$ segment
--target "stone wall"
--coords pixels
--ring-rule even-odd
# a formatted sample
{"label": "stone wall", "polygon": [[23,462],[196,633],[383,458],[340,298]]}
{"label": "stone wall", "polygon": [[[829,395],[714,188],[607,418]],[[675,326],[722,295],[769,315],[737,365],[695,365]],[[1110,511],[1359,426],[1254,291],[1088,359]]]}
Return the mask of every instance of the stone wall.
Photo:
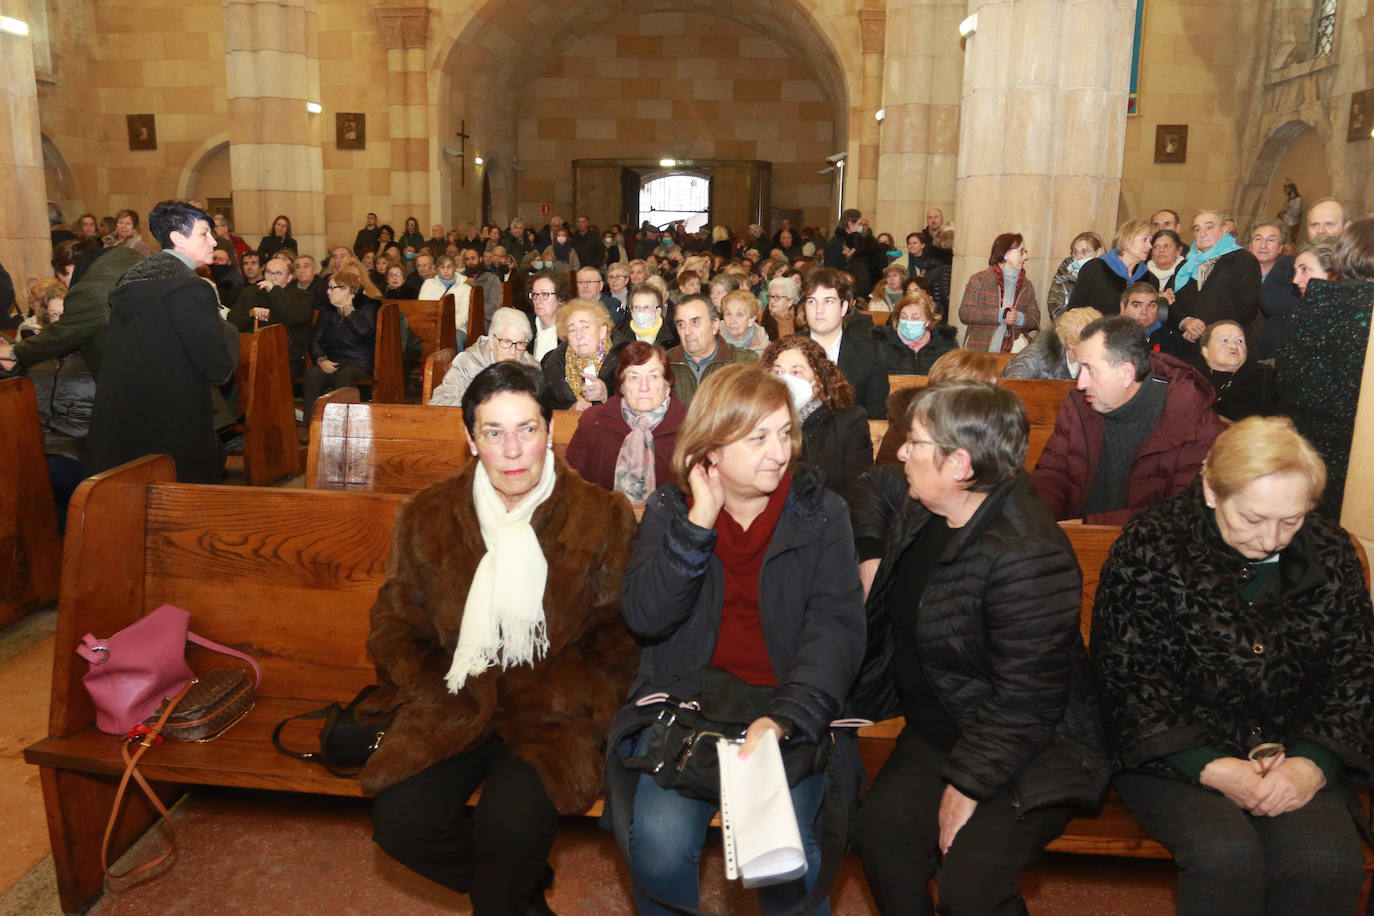
{"label": "stone wall", "polygon": [[517,178],[516,211],[542,225],[541,206],[549,203],[554,214],[572,217],[573,191],[571,160],[578,158],[766,160],[773,162],[772,205],[778,209],[801,209],[807,225],[832,223],[833,176],[816,174],[834,150],[834,124],[822,102],[822,92],[804,63],[758,32],[723,19],[660,13],[625,18],[571,46],[559,59],[548,62],[521,104],[517,118],[519,162],[528,170]]}

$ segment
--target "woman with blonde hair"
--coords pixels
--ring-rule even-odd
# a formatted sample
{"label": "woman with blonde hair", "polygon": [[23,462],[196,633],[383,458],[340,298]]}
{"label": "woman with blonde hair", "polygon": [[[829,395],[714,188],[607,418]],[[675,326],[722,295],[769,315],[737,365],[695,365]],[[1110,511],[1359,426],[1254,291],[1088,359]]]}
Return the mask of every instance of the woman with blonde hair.
{"label": "woman with blonde hair", "polygon": [[1103,316],[1096,309],[1084,307],[1066,310],[1056,320],[1051,333],[1042,333],[1032,345],[1013,357],[1001,374],[1004,378],[1077,379],[1079,367],[1076,352],[1081,332],[1089,323]]}
{"label": "woman with blonde hair", "polygon": [[1158,279],[1148,270],[1148,262],[1152,253],[1150,224],[1143,220],[1128,220],[1119,225],[1111,250],[1082,264],[1068,301],[1068,308],[1095,307],[1103,316],[1120,314],[1120,296],[1131,283],[1146,282],[1158,289]]}
{"label": "woman with blonde hair", "polygon": [[[651,493],[621,586],[621,606],[627,625],[642,647],[639,671],[629,690],[630,701],[612,723],[607,766],[608,803],[622,850],[629,862],[638,913],[653,916],[698,904],[699,855],[720,800],[681,794],[656,782],[649,743],[657,710],[650,695],[661,693],[686,700],[724,696],[750,709],[741,756],[752,754],[761,740],[782,742],[786,755],[803,754],[815,763],[827,748],[856,776],[853,739],[831,733],[830,722],[840,713],[864,650],[864,611],[848,512],[840,496],[823,486],[814,470],[797,462],[802,436],[784,380],[753,365],[731,365],[708,377],[695,395],[678,438],[673,464],[676,480]],[[816,823],[827,791],[823,772],[810,765],[796,775],[790,790],[807,862],[805,876],[758,890],[765,914],[789,913],[827,889],[814,887],[821,869],[818,837],[835,826]],[[813,913],[829,913],[824,900],[808,902]]]}
{"label": "woman with blonde hair", "polygon": [[760,312],[758,298],[746,288],[729,291],[722,299],[720,307],[722,321],[720,332],[728,343],[740,349],[749,350],[761,355],[769,345],[769,334],[758,321]]}
{"label": "woman with blonde hair", "polygon": [[1198,479],[1189,489],[1142,512],[1124,527],[1102,571],[1092,617],[1091,647],[1100,701],[1119,770],[1114,782],[1139,824],[1172,852],[1179,869],[1177,905],[1182,914],[1354,913],[1363,879],[1360,811],[1349,787],[1370,780],[1374,747],[1368,712],[1374,705],[1374,613],[1356,549],[1338,524],[1312,512],[1325,487],[1326,473],[1319,455],[1286,418],[1249,417],[1220,433]]}
{"label": "woman with blonde hair", "polygon": [[616,361],[608,358],[614,325],[605,307],[598,301],[576,298],[560,308],[557,314],[557,335],[561,343],[546,354],[541,362],[556,409],[585,410],[594,404],[607,401],[615,388]]}
{"label": "woman with blonde hair", "polygon": [[870,294],[867,308],[874,311],[894,311],[903,297],[903,289],[908,276],[907,270],[898,263],[890,263],[882,270],[882,278]]}

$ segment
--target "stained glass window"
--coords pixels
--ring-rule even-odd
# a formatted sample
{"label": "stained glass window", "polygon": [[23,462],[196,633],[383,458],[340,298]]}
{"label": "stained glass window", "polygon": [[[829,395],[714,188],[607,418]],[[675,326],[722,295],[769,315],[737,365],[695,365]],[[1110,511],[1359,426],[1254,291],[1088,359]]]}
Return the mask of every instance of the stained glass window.
{"label": "stained glass window", "polygon": [[1337,4],[1337,0],[1319,0],[1318,15],[1316,23],[1314,57],[1329,56],[1332,52]]}

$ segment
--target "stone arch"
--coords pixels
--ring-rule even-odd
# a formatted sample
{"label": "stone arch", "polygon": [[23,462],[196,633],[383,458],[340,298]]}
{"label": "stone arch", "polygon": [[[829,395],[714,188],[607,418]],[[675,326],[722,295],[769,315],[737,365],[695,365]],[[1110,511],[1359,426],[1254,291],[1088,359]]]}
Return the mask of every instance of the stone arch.
{"label": "stone arch", "polygon": [[[545,72],[544,62],[560,58],[564,51],[622,17],[662,13],[729,21],[759,33],[777,44],[810,75],[824,97],[819,100],[833,126],[833,142],[842,147],[849,132],[850,111],[859,105],[859,85],[862,69],[858,19],[842,0],[761,0],[748,4],[716,4],[709,0],[649,0],[629,10],[621,0],[585,0],[574,5],[558,4],[551,0],[487,0],[433,22],[431,50],[436,132],[441,139],[452,136],[461,118],[477,141],[468,145],[487,160],[515,161],[518,154],[516,120],[512,117],[533,84]],[[514,204],[517,176],[511,173],[511,199]]]}
{"label": "stone arch", "polygon": [[227,131],[208,138],[190,154],[178,178],[176,197],[183,200],[194,197],[199,193],[196,184],[205,165],[217,155],[228,152],[229,146],[229,135]]}
{"label": "stone arch", "polygon": [[[1271,130],[1261,146],[1250,169],[1245,184],[1239,189],[1234,213],[1242,230],[1268,214],[1266,204],[1266,193],[1276,170],[1295,141],[1310,132],[1316,135],[1325,146],[1330,137],[1330,126],[1320,127],[1308,121],[1293,117],[1279,124]],[[1331,171],[1328,162],[1327,173]]]}

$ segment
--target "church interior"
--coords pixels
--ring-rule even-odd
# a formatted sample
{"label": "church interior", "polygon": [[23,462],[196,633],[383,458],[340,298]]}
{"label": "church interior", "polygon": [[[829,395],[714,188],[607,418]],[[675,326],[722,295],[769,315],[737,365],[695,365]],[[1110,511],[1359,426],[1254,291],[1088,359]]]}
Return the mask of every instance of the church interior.
{"label": "church interior", "polygon": [[[710,178],[708,224],[775,231],[780,221],[831,229],[847,207],[899,241],[937,207],[956,234],[950,288],[962,290],[999,232],[1025,234],[1028,277],[1045,290],[1076,234],[1089,229],[1110,240],[1118,224],[1169,208],[1183,215],[1213,209],[1246,228],[1283,210],[1290,181],[1308,202],[1334,197],[1354,220],[1374,214],[1374,9],[1370,0],[609,0],[153,0],[137,4],[72,0],[0,0],[0,261],[15,280],[50,275],[50,206],[66,217],[148,211],[157,201],[199,199],[250,241],[269,234],[277,214],[288,214],[299,249],[323,261],[333,246],[350,244],[369,211],[394,226],[524,221],[531,226],[586,215],[596,227],[624,221],[626,203],[647,181],[676,174]],[[435,890],[372,848],[361,800],[212,790],[192,794],[175,809],[180,851],[173,867],[144,888],[104,894],[93,914],[276,912],[469,912],[467,898]],[[10,799],[0,828],[0,915],[59,913],[39,769],[24,762],[23,748],[47,735],[56,603],[0,630],[0,692],[10,699],[0,777]],[[1166,913],[1176,879],[1165,861],[1052,854],[1027,878],[1034,913]],[[624,868],[609,837],[585,819],[561,834],[554,864],[561,881],[549,901],[561,913],[630,912]],[[1374,360],[1366,358],[1341,523],[1374,552]],[[834,913],[876,913],[857,862],[849,860],[835,890]],[[705,886],[705,904],[746,913],[752,899],[718,880]]]}

